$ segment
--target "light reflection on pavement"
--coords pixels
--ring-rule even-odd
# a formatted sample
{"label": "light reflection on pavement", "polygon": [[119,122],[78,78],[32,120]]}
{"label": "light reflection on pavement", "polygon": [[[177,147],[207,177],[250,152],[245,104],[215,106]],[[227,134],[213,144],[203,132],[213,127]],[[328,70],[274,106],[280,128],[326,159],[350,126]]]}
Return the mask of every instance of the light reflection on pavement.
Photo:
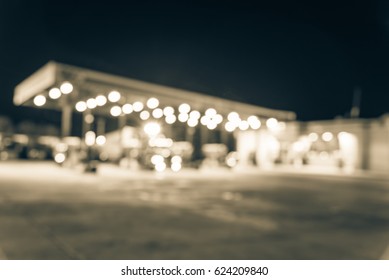
{"label": "light reflection on pavement", "polygon": [[131,172],[108,166],[102,167],[99,174],[83,174],[77,170],[63,169],[51,163],[9,162],[0,162],[0,249],[8,259],[379,259],[389,243],[389,198],[387,181],[373,178],[333,177],[269,173],[236,173],[228,171],[206,172],[185,171],[181,173],[157,174],[153,172]]}

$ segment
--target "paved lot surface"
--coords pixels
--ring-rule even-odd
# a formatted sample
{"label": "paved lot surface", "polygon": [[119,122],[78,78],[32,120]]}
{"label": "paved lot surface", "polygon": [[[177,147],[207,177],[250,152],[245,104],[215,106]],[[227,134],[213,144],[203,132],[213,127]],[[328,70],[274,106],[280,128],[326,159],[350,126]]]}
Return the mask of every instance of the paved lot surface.
{"label": "paved lot surface", "polygon": [[148,172],[137,174],[106,167],[98,175],[82,174],[74,170],[62,169],[50,163],[0,162],[0,258],[17,259],[379,259],[385,256],[389,243],[389,185],[387,181],[377,178],[303,175],[270,173],[247,174],[228,172],[186,172],[160,175]]}

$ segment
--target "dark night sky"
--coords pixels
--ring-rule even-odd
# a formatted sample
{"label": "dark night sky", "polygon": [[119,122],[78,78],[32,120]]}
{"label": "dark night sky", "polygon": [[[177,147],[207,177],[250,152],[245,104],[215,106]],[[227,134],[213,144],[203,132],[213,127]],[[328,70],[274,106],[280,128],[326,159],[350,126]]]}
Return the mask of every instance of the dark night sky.
{"label": "dark night sky", "polygon": [[143,80],[186,89],[272,108],[295,111],[301,120],[333,118],[350,110],[354,88],[360,87],[362,91],[361,117],[375,117],[389,111],[389,5],[384,1],[272,1],[268,3],[257,1],[115,1],[98,1],[0,0],[0,115],[8,115],[17,120],[28,118],[51,117],[39,110],[13,107],[12,102],[13,87],[49,60],[53,60]]}

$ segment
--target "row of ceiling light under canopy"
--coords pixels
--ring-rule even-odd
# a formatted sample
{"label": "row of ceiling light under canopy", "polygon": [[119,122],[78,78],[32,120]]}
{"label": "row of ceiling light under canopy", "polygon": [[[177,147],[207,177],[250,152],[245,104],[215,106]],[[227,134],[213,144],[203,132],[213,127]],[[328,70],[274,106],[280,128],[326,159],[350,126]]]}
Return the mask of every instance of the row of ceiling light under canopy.
{"label": "row of ceiling light under canopy", "polygon": [[[115,117],[122,115],[128,115],[134,112],[138,113],[141,120],[147,120],[151,118],[158,119],[164,118],[167,124],[172,124],[178,121],[182,123],[186,123],[190,127],[196,127],[199,123],[211,130],[215,129],[224,122],[224,127],[226,131],[231,132],[235,131],[236,129],[245,130],[251,129],[256,130],[261,127],[261,121],[257,116],[252,115],[243,120],[237,112],[230,112],[226,119],[213,108],[208,108],[203,115],[198,110],[193,110],[189,104],[185,103],[178,106],[178,115],[175,114],[175,109],[171,106],[167,106],[163,108],[159,107],[160,103],[158,99],[154,97],[149,98],[145,104],[139,100],[132,103],[127,103],[121,106],[117,104],[122,98],[120,92],[113,90],[107,96],[103,95],[99,95],[94,98],[90,98],[84,101],[78,101],[75,105],[76,111],[83,112],[88,109],[92,110],[98,107],[101,107],[111,103],[110,114]],[[50,98],[54,100],[58,99],[63,95],[70,94],[73,90],[73,85],[69,82],[63,82],[59,88],[55,87],[50,89],[48,94]],[[277,121],[274,117],[266,120],[266,127],[271,130],[275,130],[285,124]],[[46,97],[43,95],[37,95],[34,99],[35,106],[43,106],[46,102]]]}
{"label": "row of ceiling light under canopy", "polygon": [[[178,106],[178,115],[175,114],[175,108],[171,106],[167,106],[163,108],[159,107],[160,103],[158,99],[154,97],[149,98],[145,104],[139,100],[132,103],[127,103],[123,105],[116,104],[121,100],[121,94],[117,91],[111,91],[108,96],[100,95],[94,98],[90,98],[85,101],[80,101],[76,103],[75,108],[78,112],[83,112],[89,109],[93,110],[97,107],[105,106],[108,102],[113,103],[109,113],[116,118],[122,115],[129,115],[135,112],[139,114],[140,119],[145,121],[151,118],[158,119],[164,118],[166,123],[171,124],[175,123],[177,120],[182,123],[187,123],[188,126],[192,127],[196,127],[199,123],[207,127],[208,129],[213,130],[224,121],[224,117],[213,108],[208,108],[203,115],[198,110],[193,110],[189,104],[183,103]],[[225,129],[229,132],[233,132],[235,129],[246,130],[250,128],[255,130],[261,128],[261,122],[259,118],[253,115],[248,117],[247,119],[241,119],[240,115],[236,112],[230,112],[228,115],[224,125]],[[271,129],[276,128],[279,123],[275,118],[269,118],[266,122],[267,127]]]}
{"label": "row of ceiling light under canopy", "polygon": [[[49,90],[48,95],[50,99],[55,100],[59,99],[62,95],[67,95],[73,92],[73,85],[69,82],[65,81],[58,87],[54,87]],[[45,95],[41,94],[34,96],[33,102],[37,107],[41,107],[45,105],[47,101],[47,99]]]}

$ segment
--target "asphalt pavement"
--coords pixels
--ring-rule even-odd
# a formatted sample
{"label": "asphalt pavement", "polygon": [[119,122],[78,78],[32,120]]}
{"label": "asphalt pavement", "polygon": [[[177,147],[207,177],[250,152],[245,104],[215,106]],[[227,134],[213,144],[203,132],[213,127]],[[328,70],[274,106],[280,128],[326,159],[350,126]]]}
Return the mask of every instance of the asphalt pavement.
{"label": "asphalt pavement", "polygon": [[137,172],[103,165],[98,174],[83,174],[78,170],[61,168],[50,162],[0,162],[0,259],[325,259],[380,259],[389,257],[389,183],[385,178],[370,176],[341,176],[281,172],[236,172],[225,170],[184,170],[180,173]]}

